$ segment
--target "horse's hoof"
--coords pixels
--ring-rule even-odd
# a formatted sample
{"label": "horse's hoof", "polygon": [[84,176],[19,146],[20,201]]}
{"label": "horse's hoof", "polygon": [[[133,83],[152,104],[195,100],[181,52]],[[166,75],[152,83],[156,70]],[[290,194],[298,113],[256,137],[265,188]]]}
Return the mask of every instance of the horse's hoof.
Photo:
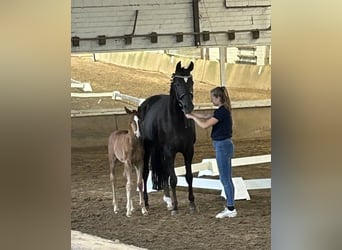
{"label": "horse's hoof", "polygon": [[189,210],[190,214],[194,214],[197,213],[197,209],[195,205],[193,204],[192,203],[189,207]]}
{"label": "horse's hoof", "polygon": [[126,213],[126,217],[131,217],[132,214],[130,213]]}
{"label": "horse's hoof", "polygon": [[197,209],[195,208],[190,208],[189,210],[190,214],[196,214],[197,213]]}
{"label": "horse's hoof", "polygon": [[178,211],[176,210],[172,210],[171,212],[171,216],[176,216],[178,213]]}
{"label": "horse's hoof", "polygon": [[170,197],[166,197],[164,194],[163,199],[163,201],[166,203],[167,207],[168,210],[172,210],[173,208],[172,201]]}

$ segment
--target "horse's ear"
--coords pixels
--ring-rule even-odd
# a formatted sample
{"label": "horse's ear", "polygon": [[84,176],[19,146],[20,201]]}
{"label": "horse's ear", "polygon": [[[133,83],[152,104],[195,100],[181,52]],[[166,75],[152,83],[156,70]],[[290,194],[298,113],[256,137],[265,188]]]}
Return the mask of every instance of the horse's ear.
{"label": "horse's ear", "polygon": [[176,66],[176,72],[181,70],[182,69],[181,65],[181,61],[179,61]]}
{"label": "horse's ear", "polygon": [[133,112],[130,110],[125,106],[124,107],[125,111],[127,114],[131,114]]}
{"label": "horse's ear", "polygon": [[194,63],[191,61],[187,69],[187,70],[192,71],[194,67]]}

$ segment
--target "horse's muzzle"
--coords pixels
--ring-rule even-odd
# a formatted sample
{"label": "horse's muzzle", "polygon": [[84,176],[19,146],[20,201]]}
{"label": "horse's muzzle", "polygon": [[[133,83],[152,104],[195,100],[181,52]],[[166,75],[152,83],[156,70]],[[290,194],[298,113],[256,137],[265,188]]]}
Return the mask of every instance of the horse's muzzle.
{"label": "horse's muzzle", "polygon": [[194,108],[194,105],[191,103],[187,105],[183,105],[182,107],[182,111],[186,114],[188,114],[192,112]]}

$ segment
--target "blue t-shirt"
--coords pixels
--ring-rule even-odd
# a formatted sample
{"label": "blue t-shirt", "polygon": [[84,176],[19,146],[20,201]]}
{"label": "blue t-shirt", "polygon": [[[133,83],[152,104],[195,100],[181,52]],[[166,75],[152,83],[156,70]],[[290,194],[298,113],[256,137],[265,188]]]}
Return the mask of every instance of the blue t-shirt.
{"label": "blue t-shirt", "polygon": [[213,117],[217,119],[219,121],[212,127],[211,138],[214,140],[222,140],[233,137],[232,136],[232,120],[231,111],[227,110],[223,105],[214,111]]}

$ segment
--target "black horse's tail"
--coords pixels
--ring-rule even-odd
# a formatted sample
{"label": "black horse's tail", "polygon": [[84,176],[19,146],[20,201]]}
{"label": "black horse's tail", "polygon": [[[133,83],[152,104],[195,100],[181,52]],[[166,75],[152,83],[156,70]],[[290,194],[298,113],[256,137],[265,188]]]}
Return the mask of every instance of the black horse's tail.
{"label": "black horse's tail", "polygon": [[154,148],[151,153],[151,160],[152,176],[152,180],[153,186],[152,188],[159,191],[159,190],[163,190],[163,186],[165,177],[166,176],[164,172],[163,163],[163,154],[161,150],[156,148]]}

